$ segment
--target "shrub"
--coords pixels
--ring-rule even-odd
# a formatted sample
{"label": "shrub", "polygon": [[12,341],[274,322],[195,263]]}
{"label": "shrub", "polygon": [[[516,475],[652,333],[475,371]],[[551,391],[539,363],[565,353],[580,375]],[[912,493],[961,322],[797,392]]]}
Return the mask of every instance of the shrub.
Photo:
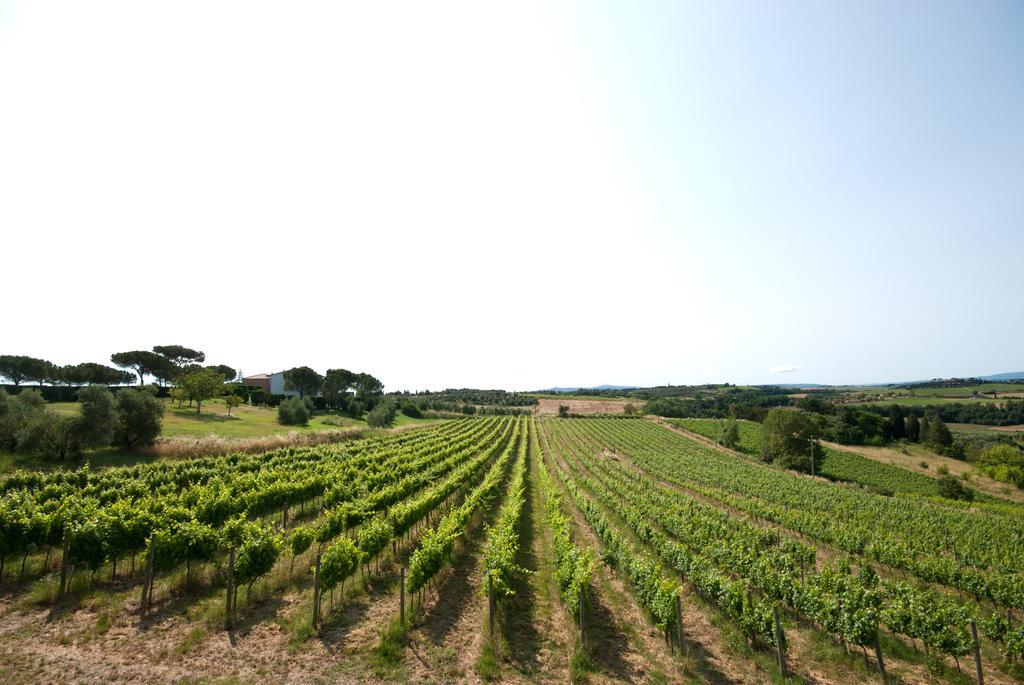
{"label": "shrub", "polygon": [[423,418],[423,413],[419,407],[411,402],[406,401],[401,404],[401,412],[405,415],[411,418]]}
{"label": "shrub", "polygon": [[1009,444],[997,444],[987,448],[978,458],[978,462],[985,464],[1006,464],[1012,466],[1019,466],[1024,467],[1024,452]]}
{"label": "shrub", "polygon": [[81,415],[77,425],[78,438],[84,446],[100,447],[111,443],[117,425],[118,417],[117,403],[113,394],[106,387],[93,385],[82,388],[79,392],[79,398],[81,405]]}
{"label": "shrub", "polygon": [[151,392],[146,390],[124,389],[117,394],[117,420],[114,432],[114,443],[129,449],[138,446],[152,445],[161,431],[161,422],[164,410],[162,402]]}
{"label": "shrub", "polygon": [[998,443],[990,447],[980,454],[976,459],[983,471],[996,480],[1013,484],[1020,488],[1024,488],[1024,452],[1011,444]]}
{"label": "shrub", "polygon": [[389,425],[393,422],[397,409],[397,403],[391,399],[387,399],[381,402],[368,413],[366,419],[368,425],[372,427],[383,427]]}
{"label": "shrub", "polygon": [[77,427],[80,417],[60,415],[47,411],[42,395],[33,389],[27,389],[12,397],[0,390],[0,449],[12,450],[22,454],[29,454],[45,459],[56,459],[61,460],[80,455],[80,449]]}
{"label": "shrub", "polygon": [[962,482],[951,476],[947,475],[937,480],[938,492],[940,496],[948,499],[970,501],[974,500],[974,491],[962,484]]}
{"label": "shrub", "polygon": [[17,452],[32,455],[42,459],[60,461],[73,459],[80,456],[82,447],[78,429],[80,417],[59,414],[44,410],[35,414],[17,433]]}
{"label": "shrub", "polygon": [[730,449],[736,449],[739,444],[739,432],[738,423],[734,417],[730,417],[726,422],[723,428],[721,440],[720,441],[722,445]]}
{"label": "shrub", "polygon": [[306,425],[312,413],[310,406],[300,398],[294,396],[286,399],[278,406],[278,422],[283,425]]}

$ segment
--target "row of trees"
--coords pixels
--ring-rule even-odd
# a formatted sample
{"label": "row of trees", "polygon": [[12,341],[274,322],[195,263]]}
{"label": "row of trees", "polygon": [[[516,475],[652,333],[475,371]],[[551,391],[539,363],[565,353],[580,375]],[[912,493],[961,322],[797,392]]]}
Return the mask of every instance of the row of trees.
{"label": "row of trees", "polygon": [[151,392],[144,390],[124,389],[113,394],[108,388],[94,385],[79,390],[80,409],[75,415],[48,410],[45,401],[39,392],[29,388],[12,396],[0,388],[0,449],[53,461],[68,461],[79,458],[85,449],[115,445],[127,449],[152,444],[160,433],[163,405]]}
{"label": "row of trees", "polygon": [[19,355],[0,355],[0,376],[16,386],[26,383],[30,383],[77,386],[86,385],[118,385],[130,383],[133,378],[132,373],[93,362],[60,366],[42,359]]}
{"label": "row of trees", "polygon": [[223,364],[203,367],[206,353],[179,345],[163,345],[147,350],[138,350],[113,353],[110,359],[117,368],[91,362],[69,365],[59,365],[43,359],[21,355],[0,355],[0,376],[17,386],[27,383],[76,386],[89,385],[120,385],[129,384],[137,377],[140,387],[144,386],[145,376],[151,376],[164,385],[172,383],[185,374],[195,372],[204,368],[211,369],[220,375],[223,382],[235,379],[238,375],[235,369]]}
{"label": "row of trees", "polygon": [[535,406],[539,403],[537,398],[521,393],[502,390],[486,390],[465,388],[459,389],[453,389],[449,388],[439,392],[425,391],[410,393],[406,392],[402,393],[403,398],[407,396],[419,406],[429,403],[437,402],[445,405],[445,411],[452,406],[471,405],[521,407]]}
{"label": "row of trees", "polygon": [[379,400],[383,393],[384,384],[370,374],[353,372],[346,369],[328,369],[324,376],[307,366],[301,366],[284,371],[285,389],[298,392],[300,398],[310,395],[323,394],[328,406],[334,409],[344,399],[351,395],[359,401]]}
{"label": "row of trees", "polygon": [[823,438],[844,444],[867,444],[880,445],[893,441],[905,440],[909,442],[922,443],[943,454],[962,457],[962,450],[956,447],[952,434],[939,414],[935,412],[924,412],[894,404],[886,408],[839,405],[814,396],[797,400],[797,407],[811,414],[818,423]]}
{"label": "row of trees", "polygon": [[121,368],[130,370],[138,377],[140,388],[144,383],[144,379],[147,375],[155,378],[163,385],[174,383],[184,375],[197,372],[205,368],[220,374],[222,383],[237,379],[238,373],[234,368],[222,364],[203,367],[206,357],[204,352],[179,345],[165,345],[163,346],[154,346],[151,351],[139,350],[115,353],[111,355],[111,361]]}
{"label": "row of trees", "polygon": [[[762,458],[796,470],[809,470],[812,455],[817,465],[824,456],[824,450],[820,448],[819,440],[831,438],[830,432],[835,428],[833,417],[802,410],[779,409],[770,410],[763,423]],[[937,452],[956,457],[958,453],[951,431],[938,416],[919,418],[914,414],[905,417],[899,405],[893,405],[885,426],[887,436],[892,439],[920,442]],[[739,435],[734,419],[729,419],[723,435],[722,442],[733,448],[738,441]],[[959,456],[963,456],[961,447]]]}

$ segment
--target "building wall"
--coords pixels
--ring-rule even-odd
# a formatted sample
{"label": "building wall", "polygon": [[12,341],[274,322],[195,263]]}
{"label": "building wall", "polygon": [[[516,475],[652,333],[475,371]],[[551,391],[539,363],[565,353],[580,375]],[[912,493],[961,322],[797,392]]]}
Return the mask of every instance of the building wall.
{"label": "building wall", "polygon": [[[273,395],[298,396],[299,392],[292,390],[285,390],[284,371],[274,373],[269,375],[269,392]],[[310,397],[319,396],[320,392],[315,395],[310,395]]]}
{"label": "building wall", "polygon": [[282,371],[270,375],[270,393],[273,395],[278,395],[297,396],[298,392],[290,390],[285,390],[284,372]]}

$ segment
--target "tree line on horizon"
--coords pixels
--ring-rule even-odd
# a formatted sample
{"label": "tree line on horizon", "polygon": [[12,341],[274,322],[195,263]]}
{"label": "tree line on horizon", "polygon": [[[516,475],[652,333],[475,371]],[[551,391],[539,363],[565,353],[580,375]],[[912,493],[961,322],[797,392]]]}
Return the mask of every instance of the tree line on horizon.
{"label": "tree line on horizon", "polygon": [[112,353],[110,360],[117,368],[93,362],[65,365],[59,365],[44,359],[23,355],[0,355],[0,375],[18,388],[24,383],[76,386],[89,385],[128,385],[138,378],[139,386],[144,386],[145,376],[151,376],[162,385],[170,384],[185,374],[207,369],[217,372],[227,382],[237,379],[238,373],[233,367],[221,364],[202,367],[206,357],[204,352],[180,345],[158,345],[149,350],[136,350]]}

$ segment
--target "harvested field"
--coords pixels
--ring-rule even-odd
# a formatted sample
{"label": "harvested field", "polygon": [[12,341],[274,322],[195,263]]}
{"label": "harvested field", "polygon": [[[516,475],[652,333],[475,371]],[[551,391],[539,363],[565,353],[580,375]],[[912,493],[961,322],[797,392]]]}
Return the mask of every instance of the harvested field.
{"label": "harvested field", "polygon": [[596,399],[592,400],[570,399],[563,400],[543,398],[538,400],[534,413],[541,416],[556,416],[560,406],[568,406],[571,414],[589,415],[604,414],[624,414],[626,405],[631,405],[638,409],[642,407],[643,402],[639,400],[613,399]]}

